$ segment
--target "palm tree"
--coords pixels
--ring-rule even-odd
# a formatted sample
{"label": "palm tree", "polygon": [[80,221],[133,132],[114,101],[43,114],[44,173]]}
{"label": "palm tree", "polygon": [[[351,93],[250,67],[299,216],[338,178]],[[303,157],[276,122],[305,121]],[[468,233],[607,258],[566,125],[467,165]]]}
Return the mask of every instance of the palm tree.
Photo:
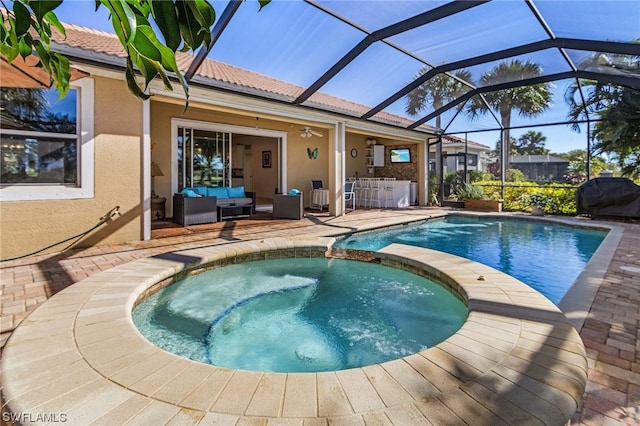
{"label": "palm tree", "polygon": [[[485,104],[480,97],[473,97],[467,108],[467,113],[472,119],[484,114],[491,109],[500,115],[501,124],[504,129],[503,139],[505,143],[506,152],[509,152],[510,131],[512,113],[515,109],[521,117],[533,117],[542,113],[550,107],[552,94],[552,85],[548,83],[539,83],[533,85],[516,87],[492,92],[484,94]],[[482,74],[479,85],[483,87],[508,82],[522,80],[537,77],[543,74],[541,67],[534,62],[528,61],[513,60],[501,62],[492,69]],[[505,156],[505,167],[508,168],[508,156]]]}
{"label": "palm tree", "polygon": [[[441,73],[435,75],[412,91],[407,96],[407,100],[406,113],[412,116],[415,116],[422,112],[426,111],[430,107],[436,110],[465,93],[469,90],[472,79],[471,73],[466,70],[458,70],[453,75]],[[442,148],[441,143],[438,143],[436,157],[436,173],[438,176],[438,182],[442,184],[442,176],[439,176],[440,172],[440,163],[442,155]],[[417,79],[430,70],[428,66],[423,66],[414,78]],[[441,129],[441,115],[436,116],[436,128]],[[440,197],[444,197],[444,186],[441,185]]]}
{"label": "palm tree", "polygon": [[544,155],[549,154],[549,150],[545,148],[545,143],[547,139],[541,132],[530,130],[519,137],[517,141],[513,141],[513,137],[511,144],[516,155]]}
{"label": "palm tree", "polygon": [[[434,76],[407,95],[407,105],[405,110],[409,115],[414,116],[425,111],[430,107],[436,110],[465,93],[469,90],[472,79],[471,73],[466,70],[459,70],[454,73],[453,77],[445,73],[441,73]],[[430,67],[424,66],[415,77],[417,79],[430,70]],[[436,118],[436,128],[441,129],[441,118],[439,114]]]}

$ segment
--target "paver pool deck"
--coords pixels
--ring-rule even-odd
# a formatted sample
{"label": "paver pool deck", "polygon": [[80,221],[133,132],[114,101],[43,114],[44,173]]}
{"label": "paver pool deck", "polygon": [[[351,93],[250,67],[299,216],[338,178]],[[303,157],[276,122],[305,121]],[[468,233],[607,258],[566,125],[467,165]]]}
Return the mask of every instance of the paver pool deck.
{"label": "paver pool deck", "polygon": [[[215,229],[179,237],[160,238],[131,245],[112,246],[34,257],[1,264],[3,343],[27,314],[60,290],[69,287],[27,318],[6,346],[2,362],[3,399],[27,424],[39,414],[64,416],[68,424],[197,424],[274,423],[299,424],[326,424],[327,419],[340,423],[423,424],[500,424],[517,424],[529,408],[544,423],[555,424],[580,387],[581,369],[589,371],[585,397],[571,421],[575,424],[640,424],[640,348],[638,326],[640,318],[640,225],[614,222],[601,223],[615,228],[616,239],[599,250],[598,260],[579,278],[585,285],[560,307],[580,332],[588,362],[580,354],[580,342],[552,305],[514,291],[477,295],[472,278],[477,280],[478,270],[457,275],[472,300],[472,315],[496,315],[485,310],[488,300],[506,310],[498,328],[503,333],[462,330],[448,343],[449,349],[410,357],[384,365],[333,373],[287,375],[235,372],[184,360],[161,351],[133,333],[121,332],[131,326],[127,311],[150,283],[169,277],[187,255],[202,262],[230,251],[252,252],[266,243],[291,249],[292,245],[311,246],[325,240],[309,237],[334,235],[349,231],[416,220],[444,213],[433,208],[401,211],[357,211],[340,218],[310,215],[302,221],[248,221],[220,223]],[[450,405],[443,403],[442,390],[457,380],[473,380],[473,376],[484,378],[464,394],[452,388]],[[495,317],[468,322],[464,327],[496,327]],[[469,358],[458,350],[466,340],[479,357]],[[446,375],[446,383],[424,380],[436,371]],[[441,369],[451,354],[459,362],[454,369]],[[120,287],[106,284],[127,276],[134,281]],[[379,256],[393,257],[404,250],[400,245]],[[442,260],[455,277],[459,263]],[[520,381],[508,376],[522,367],[526,372]],[[537,347],[532,349],[533,336],[544,337]],[[415,256],[415,249],[402,254],[404,258]],[[512,309],[521,310],[519,315],[505,314]],[[456,406],[457,417],[446,412]],[[13,349],[26,355],[14,357]],[[576,220],[591,225],[601,222]],[[545,320],[555,326],[544,328]],[[483,334],[492,337],[481,342]],[[37,322],[47,320],[45,328]]]}

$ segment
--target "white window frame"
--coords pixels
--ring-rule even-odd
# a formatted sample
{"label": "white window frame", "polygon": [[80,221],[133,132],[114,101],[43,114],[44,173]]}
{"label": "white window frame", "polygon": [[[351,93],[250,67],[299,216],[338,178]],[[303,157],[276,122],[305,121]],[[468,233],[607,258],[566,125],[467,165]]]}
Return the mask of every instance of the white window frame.
{"label": "white window frame", "polygon": [[287,191],[287,177],[288,173],[287,166],[287,132],[282,131],[256,128],[195,120],[187,119],[171,118],[171,193],[178,193],[178,127],[194,128],[202,130],[220,132],[225,133],[267,137],[279,140],[278,147],[278,156],[280,157],[278,174],[279,178],[279,184],[283,191]]}
{"label": "white window frame", "polygon": [[77,186],[49,185],[7,185],[0,188],[0,201],[54,200],[67,199],[85,199],[94,197],[94,81],[90,78],[83,78],[70,83],[71,87],[78,90],[79,96],[77,120],[79,128],[78,167],[79,172]]}

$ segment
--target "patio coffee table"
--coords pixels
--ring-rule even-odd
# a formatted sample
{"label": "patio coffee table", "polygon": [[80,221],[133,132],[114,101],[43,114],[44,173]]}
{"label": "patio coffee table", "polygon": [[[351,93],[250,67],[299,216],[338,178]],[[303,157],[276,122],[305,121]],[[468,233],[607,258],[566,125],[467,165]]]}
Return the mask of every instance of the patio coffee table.
{"label": "patio coffee table", "polygon": [[223,220],[233,218],[240,218],[249,217],[252,211],[253,205],[249,203],[250,204],[232,204],[217,206],[218,216],[219,220]]}

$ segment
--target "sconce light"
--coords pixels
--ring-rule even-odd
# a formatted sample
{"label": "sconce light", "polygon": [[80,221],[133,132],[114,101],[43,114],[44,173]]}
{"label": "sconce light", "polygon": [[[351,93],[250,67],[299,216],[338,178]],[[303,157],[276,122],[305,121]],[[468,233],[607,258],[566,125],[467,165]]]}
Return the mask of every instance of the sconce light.
{"label": "sconce light", "polygon": [[159,196],[155,193],[154,184],[154,180],[155,176],[164,176],[164,175],[159,166],[155,162],[151,162],[151,166],[152,186],[152,191],[151,196],[152,198],[156,198]]}
{"label": "sconce light", "polygon": [[367,138],[366,141],[365,141],[368,146],[376,145],[377,144],[377,140],[374,138]]}

